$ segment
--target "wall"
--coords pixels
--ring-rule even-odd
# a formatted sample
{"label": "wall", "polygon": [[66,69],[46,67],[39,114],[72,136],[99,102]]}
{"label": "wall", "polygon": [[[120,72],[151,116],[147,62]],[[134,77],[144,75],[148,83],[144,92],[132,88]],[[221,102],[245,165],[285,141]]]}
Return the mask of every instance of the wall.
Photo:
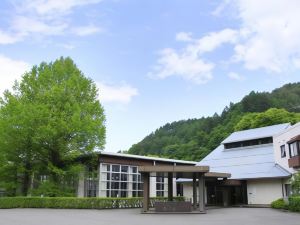
{"label": "wall", "polygon": [[[187,182],[183,183],[183,196],[184,196],[186,200],[193,202],[193,187],[192,182]],[[197,203],[199,200],[199,189],[197,184]],[[207,203],[207,199],[206,188],[205,186],[205,195],[204,193],[205,199],[205,204]]]}
{"label": "wall", "polygon": [[82,171],[79,176],[78,186],[77,191],[77,197],[84,197],[84,174]]}
{"label": "wall", "polygon": [[283,198],[282,191],[282,183],[286,182],[281,180],[283,179],[257,179],[255,180],[247,180],[247,190],[248,204],[271,204],[271,202],[279,198]]}
{"label": "wall", "polygon": [[[289,148],[287,142],[288,141],[292,138],[298,135],[300,135],[300,123],[298,123],[290,127],[283,132],[274,136],[273,138],[274,146],[274,152],[275,162],[281,166],[285,169],[292,173],[294,173],[297,171],[292,168],[289,168],[288,164],[289,154]],[[281,145],[285,145],[286,152],[286,156],[285,158],[281,158],[281,152],[280,147]]]}

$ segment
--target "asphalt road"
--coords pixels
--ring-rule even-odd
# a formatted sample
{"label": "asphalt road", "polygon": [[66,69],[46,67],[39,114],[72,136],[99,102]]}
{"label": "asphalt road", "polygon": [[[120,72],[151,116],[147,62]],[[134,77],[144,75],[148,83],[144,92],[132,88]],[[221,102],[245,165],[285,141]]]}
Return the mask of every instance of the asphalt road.
{"label": "asphalt road", "polygon": [[207,214],[195,214],[191,215],[185,214],[158,214],[140,214],[140,209],[126,209],[104,210],[78,210],[56,209],[0,209],[0,225],[84,225],[156,225],[191,225],[195,224],[200,225],[269,225],[300,225],[300,213],[292,213],[266,208],[223,208],[219,209],[211,209],[207,211]]}

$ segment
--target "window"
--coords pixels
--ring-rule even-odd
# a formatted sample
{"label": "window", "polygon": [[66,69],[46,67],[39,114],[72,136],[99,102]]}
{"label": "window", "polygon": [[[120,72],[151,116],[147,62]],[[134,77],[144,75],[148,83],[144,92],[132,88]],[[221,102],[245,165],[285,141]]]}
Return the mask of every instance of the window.
{"label": "window", "polygon": [[289,151],[290,157],[298,156],[300,151],[299,148],[299,141],[296,141],[289,144]]}
{"label": "window", "polygon": [[253,146],[257,145],[268,144],[273,143],[273,139],[272,137],[268,137],[266,138],[255,139],[251,140],[243,141],[228,143],[224,144],[225,149],[239,148],[244,147]]}
{"label": "window", "polygon": [[164,178],[164,174],[157,173],[156,180],[156,196],[160,197],[164,197],[164,191],[165,187]]}
{"label": "window", "polygon": [[108,197],[126,197],[130,196],[134,197],[138,197],[142,196],[143,184],[141,180],[141,175],[142,174],[138,173],[138,168],[135,166],[124,165],[114,164],[102,164],[101,169],[102,167],[101,176],[101,192]]}
{"label": "window", "polygon": [[280,147],[281,153],[281,158],[285,158],[286,156],[286,154],[285,145],[281,145]]}
{"label": "window", "polygon": [[115,172],[120,172],[120,165],[112,165],[112,171]]}

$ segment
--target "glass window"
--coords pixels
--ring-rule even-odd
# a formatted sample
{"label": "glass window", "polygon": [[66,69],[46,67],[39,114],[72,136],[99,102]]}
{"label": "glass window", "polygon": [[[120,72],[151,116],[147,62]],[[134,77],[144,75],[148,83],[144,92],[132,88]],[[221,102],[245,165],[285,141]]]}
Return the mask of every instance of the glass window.
{"label": "glass window", "polygon": [[107,165],[106,166],[107,171],[110,171],[110,165],[109,164]]}
{"label": "glass window", "polygon": [[157,183],[156,185],[156,189],[159,190],[164,190],[164,183]]}
{"label": "glass window", "polygon": [[121,174],[121,181],[128,181],[128,175],[126,174]]}
{"label": "glass window", "polygon": [[107,180],[110,180],[110,173],[107,173],[106,178],[107,176]]}
{"label": "glass window", "polygon": [[164,191],[157,191],[156,193],[157,197],[164,197]]}
{"label": "glass window", "polygon": [[110,191],[108,189],[106,192],[106,197],[110,197]]}
{"label": "glass window", "polygon": [[132,189],[135,190],[137,190],[137,183],[133,183],[132,185]]}
{"label": "glass window", "polygon": [[137,167],[132,167],[132,173],[137,173]]}
{"label": "glass window", "polygon": [[132,175],[132,179],[135,183],[137,180],[137,175]]}
{"label": "glass window", "polygon": [[120,180],[120,174],[118,173],[112,173],[112,180]]}
{"label": "glass window", "polygon": [[112,165],[112,171],[115,172],[120,172],[120,165]]}
{"label": "glass window", "polygon": [[117,190],[112,190],[111,192],[111,196],[109,197],[119,197],[119,191]]}
{"label": "glass window", "polygon": [[281,158],[285,158],[286,156],[286,154],[285,145],[281,145],[283,146],[280,146],[281,152]]}
{"label": "glass window", "polygon": [[121,182],[121,189],[125,190],[124,189],[126,190],[127,188],[127,182]]}
{"label": "glass window", "polygon": [[121,197],[127,197],[127,191],[121,191]]}
{"label": "glass window", "polygon": [[110,182],[106,182],[106,189],[110,189]]}
{"label": "glass window", "polygon": [[119,189],[119,182],[111,182],[111,189]]}
{"label": "glass window", "polygon": [[127,173],[128,171],[128,166],[122,166],[121,168],[121,172]]}
{"label": "glass window", "polygon": [[299,151],[298,148],[299,150],[299,146],[298,142],[294,142],[289,144],[290,157],[298,156],[299,155]]}

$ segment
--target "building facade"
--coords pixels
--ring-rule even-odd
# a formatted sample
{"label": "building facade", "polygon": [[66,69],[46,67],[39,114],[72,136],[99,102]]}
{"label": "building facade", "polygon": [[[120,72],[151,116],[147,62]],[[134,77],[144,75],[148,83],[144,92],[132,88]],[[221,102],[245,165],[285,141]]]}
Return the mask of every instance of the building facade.
{"label": "building facade", "polygon": [[[241,131],[233,133],[222,142],[218,147],[196,165],[206,165],[210,166],[211,171],[219,171],[231,174],[231,178],[226,181],[206,182],[206,204],[211,205],[248,204],[269,204],[273,201],[279,198],[286,198],[290,193],[290,177],[300,169],[300,123],[293,125],[287,124],[282,124],[260,128]],[[184,196],[190,197],[191,185],[189,181],[180,181],[183,186],[183,192]]]}
{"label": "building facade", "polygon": [[[78,197],[142,197],[143,189],[143,182],[140,174],[138,170],[138,166],[163,165],[188,165],[193,166],[197,163],[195,162],[179,160],[159,158],[117,153],[103,152],[98,153],[98,164],[97,169],[91,170],[82,175],[78,187]],[[150,177],[150,197],[164,197],[168,196],[168,183],[166,178],[158,174],[154,177]],[[180,191],[177,186],[175,177],[173,180],[173,195],[176,196]]]}

